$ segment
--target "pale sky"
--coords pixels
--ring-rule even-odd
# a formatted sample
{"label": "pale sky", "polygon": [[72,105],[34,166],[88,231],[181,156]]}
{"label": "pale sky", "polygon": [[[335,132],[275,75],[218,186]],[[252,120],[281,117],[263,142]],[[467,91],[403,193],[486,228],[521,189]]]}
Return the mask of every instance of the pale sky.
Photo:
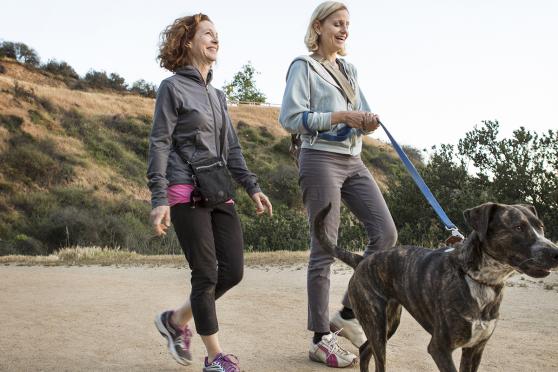
{"label": "pale sky", "polygon": [[[558,0],[375,0],[359,1],[347,1],[351,18],[346,59],[358,68],[360,84],[372,108],[382,119],[399,143],[411,145],[420,149],[443,143],[454,143],[482,120],[499,120],[505,136],[521,126],[540,132],[558,127]],[[82,76],[90,69],[119,73],[130,83],[142,78],[157,85],[170,74],[159,67],[155,59],[160,32],[176,18],[198,12],[206,13],[212,18],[220,35],[221,46],[212,84],[220,89],[249,60],[258,71],[257,85],[271,103],[280,103],[285,85],[285,73],[294,56],[307,53],[302,40],[313,9],[322,1],[286,0],[189,1],[101,0],[91,1],[67,0],[16,0],[0,5],[0,39],[25,43],[36,50],[44,63],[51,58],[67,61]],[[386,140],[385,136],[379,132],[375,137]]]}

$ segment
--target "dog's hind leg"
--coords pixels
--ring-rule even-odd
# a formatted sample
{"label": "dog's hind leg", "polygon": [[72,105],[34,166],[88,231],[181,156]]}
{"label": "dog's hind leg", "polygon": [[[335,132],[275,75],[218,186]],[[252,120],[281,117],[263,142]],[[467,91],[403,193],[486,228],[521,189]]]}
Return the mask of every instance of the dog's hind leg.
{"label": "dog's hind leg", "polygon": [[388,341],[396,331],[400,323],[401,314],[402,310],[402,306],[398,302],[394,300],[389,300],[386,310],[388,326],[387,337]]}
{"label": "dog's hind leg", "polygon": [[488,340],[485,340],[472,347],[468,348],[463,348],[462,353],[459,372],[477,372],[482,356],[485,346]]}
{"label": "dog's hind leg", "polygon": [[369,367],[370,360],[372,356],[372,349],[369,342],[367,341],[362,345],[360,346],[359,350],[359,354],[360,362],[359,360],[360,367],[360,371],[363,372],[368,372],[369,370],[368,365]]}
{"label": "dog's hind leg", "polygon": [[[387,337],[387,330],[386,301],[380,297],[371,296],[369,292],[364,300],[360,301],[350,301],[353,305],[353,309],[367,337],[367,342],[374,356],[375,368],[375,372],[385,372],[386,349]],[[361,358],[361,372],[368,371],[368,365],[370,358],[367,351]],[[365,361],[363,357],[367,359]],[[368,363],[362,363],[366,361]]]}

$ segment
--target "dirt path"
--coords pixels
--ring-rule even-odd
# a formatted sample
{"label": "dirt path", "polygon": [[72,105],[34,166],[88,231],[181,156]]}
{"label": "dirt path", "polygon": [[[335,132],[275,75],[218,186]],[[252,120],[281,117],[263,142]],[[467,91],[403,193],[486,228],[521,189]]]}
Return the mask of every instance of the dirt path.
{"label": "dirt path", "polygon": [[[176,305],[187,295],[189,286],[189,271],[185,269],[141,267],[51,267],[6,265],[0,268],[0,371],[78,371],[82,370],[141,371],[200,371],[203,355],[200,337],[194,339],[195,364],[189,367],[181,367],[168,356],[162,339],[151,322],[157,312]],[[218,302],[223,348],[239,356],[244,371],[325,371],[330,370],[306,359],[310,333],[305,331],[306,315],[305,269],[302,264],[287,267],[247,268],[244,281]],[[501,311],[501,320],[487,347],[480,371],[558,371],[558,275],[553,275],[542,284],[516,278],[513,287],[507,288]],[[388,371],[436,371],[435,365],[425,350],[429,337],[406,313],[399,330],[388,345]],[[331,310],[335,309],[350,275],[349,271],[337,265],[332,278]],[[342,344],[352,351],[357,351],[344,340]]]}

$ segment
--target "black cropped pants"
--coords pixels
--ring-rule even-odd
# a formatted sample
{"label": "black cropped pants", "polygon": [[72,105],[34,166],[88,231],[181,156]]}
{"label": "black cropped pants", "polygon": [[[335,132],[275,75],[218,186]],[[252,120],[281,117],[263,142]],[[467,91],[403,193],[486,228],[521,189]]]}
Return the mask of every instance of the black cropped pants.
{"label": "black cropped pants", "polygon": [[206,336],[214,334],[218,331],[218,324],[215,305],[215,300],[222,296],[225,292],[240,282],[243,276],[243,239],[240,221],[233,204],[223,203],[211,208],[193,207],[189,204],[178,204],[171,207],[171,219],[179,241],[192,272],[191,279],[192,290],[190,297],[193,315],[197,333]]}

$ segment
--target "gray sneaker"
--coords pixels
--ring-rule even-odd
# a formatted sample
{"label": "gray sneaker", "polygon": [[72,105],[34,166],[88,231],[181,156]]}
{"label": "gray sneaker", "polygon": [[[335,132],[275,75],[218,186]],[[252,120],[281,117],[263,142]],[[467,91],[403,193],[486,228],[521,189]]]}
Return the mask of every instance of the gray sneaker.
{"label": "gray sneaker", "polygon": [[192,358],[190,348],[192,333],[187,325],[184,329],[178,329],[173,326],[170,320],[173,311],[165,311],[157,316],[155,319],[155,324],[161,335],[167,339],[169,352],[177,362],[183,365],[190,365],[192,362]]}
{"label": "gray sneaker", "polygon": [[240,372],[239,361],[237,357],[231,354],[225,355],[221,353],[214,358],[213,362],[209,363],[208,358],[205,358],[204,367],[202,372]]}

